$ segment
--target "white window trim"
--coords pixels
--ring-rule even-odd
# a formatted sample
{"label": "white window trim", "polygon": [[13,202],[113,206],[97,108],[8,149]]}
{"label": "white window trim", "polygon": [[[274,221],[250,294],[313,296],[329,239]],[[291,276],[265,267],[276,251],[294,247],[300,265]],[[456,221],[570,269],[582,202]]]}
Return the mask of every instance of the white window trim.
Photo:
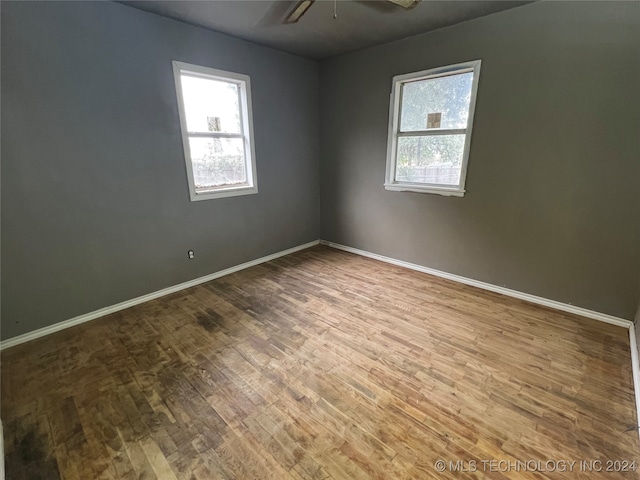
{"label": "white window trim", "polygon": [[[465,192],[466,175],[476,100],[479,79],[481,60],[471,61],[397,76],[393,77],[390,101],[387,152],[385,189],[392,191],[405,191],[463,197]],[[465,140],[459,185],[453,186],[421,183],[399,182],[395,180],[397,143],[400,121],[400,113],[402,85],[410,81],[416,81],[427,78],[433,78],[455,74],[464,72],[474,72],[472,85],[468,120],[466,129],[449,129],[443,132],[430,132],[431,135],[440,133],[451,134],[459,130],[465,133]],[[405,131],[403,135],[408,135]]]}
{"label": "white window trim", "polygon": [[[253,127],[250,77],[247,75],[200,66],[177,61],[172,61],[179,112],[181,130],[187,177],[191,201],[195,201],[252,194],[258,194]],[[239,104],[242,128],[242,137],[244,141],[245,160],[247,173],[247,184],[239,186],[231,186],[215,187],[203,192],[196,192],[189,143],[189,136],[197,136],[198,133],[188,132],[186,120],[181,80],[181,72],[187,72],[194,75],[200,75],[206,78],[215,78],[228,82],[233,82],[238,85],[239,97]],[[221,137],[225,134],[204,134],[201,136]]]}

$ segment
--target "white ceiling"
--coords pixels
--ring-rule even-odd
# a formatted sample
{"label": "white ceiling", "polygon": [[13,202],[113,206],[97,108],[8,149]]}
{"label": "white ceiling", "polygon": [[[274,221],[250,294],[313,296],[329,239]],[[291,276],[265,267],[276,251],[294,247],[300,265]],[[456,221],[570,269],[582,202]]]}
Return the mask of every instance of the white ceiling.
{"label": "white ceiling", "polygon": [[384,0],[338,0],[337,5],[338,19],[333,19],[334,5],[333,0],[317,0],[297,24],[285,25],[281,22],[297,2],[278,0],[249,1],[245,0],[181,1],[135,1],[120,2],[133,7],[248,40],[290,53],[314,59],[322,59],[403,38],[530,3],[530,0],[513,1],[509,0],[449,0],[443,1],[425,0],[410,11]]}

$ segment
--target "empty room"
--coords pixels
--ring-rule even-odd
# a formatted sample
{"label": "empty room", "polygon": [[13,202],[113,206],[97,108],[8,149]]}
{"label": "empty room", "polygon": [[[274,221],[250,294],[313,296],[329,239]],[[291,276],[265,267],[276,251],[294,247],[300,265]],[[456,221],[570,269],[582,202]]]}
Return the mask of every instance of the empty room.
{"label": "empty room", "polygon": [[382,0],[101,1],[2,1],[0,6],[1,302],[0,344],[2,477],[9,480],[206,479],[623,479],[640,477],[640,371],[636,324],[640,318],[640,1]]}

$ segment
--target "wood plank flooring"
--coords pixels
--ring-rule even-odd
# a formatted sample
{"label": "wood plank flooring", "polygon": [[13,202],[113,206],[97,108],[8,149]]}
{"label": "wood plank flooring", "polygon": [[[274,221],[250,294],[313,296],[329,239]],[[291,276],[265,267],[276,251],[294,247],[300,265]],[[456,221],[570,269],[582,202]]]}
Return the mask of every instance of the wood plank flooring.
{"label": "wood plank flooring", "polygon": [[[606,472],[607,461],[640,461],[627,330],[566,314],[325,247],[314,247],[2,352],[2,406],[8,479],[433,479],[565,479],[600,479],[637,478],[637,472]],[[577,461],[560,472],[562,464],[546,461]],[[444,471],[438,471],[438,460],[446,461]],[[623,463],[610,465],[620,471]]]}

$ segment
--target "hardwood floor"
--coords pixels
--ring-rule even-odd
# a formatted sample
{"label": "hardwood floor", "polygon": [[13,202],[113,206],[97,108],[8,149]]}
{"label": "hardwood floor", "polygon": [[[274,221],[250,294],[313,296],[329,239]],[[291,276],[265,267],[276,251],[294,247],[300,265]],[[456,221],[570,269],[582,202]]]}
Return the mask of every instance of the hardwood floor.
{"label": "hardwood floor", "polygon": [[[282,479],[455,478],[527,479],[566,478],[597,479],[637,478],[636,472],[607,472],[607,461],[640,461],[627,330],[541,307],[325,247],[314,247],[2,352],[2,406],[8,479]],[[444,460],[446,468],[440,473],[436,460]],[[625,464],[609,464],[616,471]],[[577,461],[572,467],[559,461]]]}

